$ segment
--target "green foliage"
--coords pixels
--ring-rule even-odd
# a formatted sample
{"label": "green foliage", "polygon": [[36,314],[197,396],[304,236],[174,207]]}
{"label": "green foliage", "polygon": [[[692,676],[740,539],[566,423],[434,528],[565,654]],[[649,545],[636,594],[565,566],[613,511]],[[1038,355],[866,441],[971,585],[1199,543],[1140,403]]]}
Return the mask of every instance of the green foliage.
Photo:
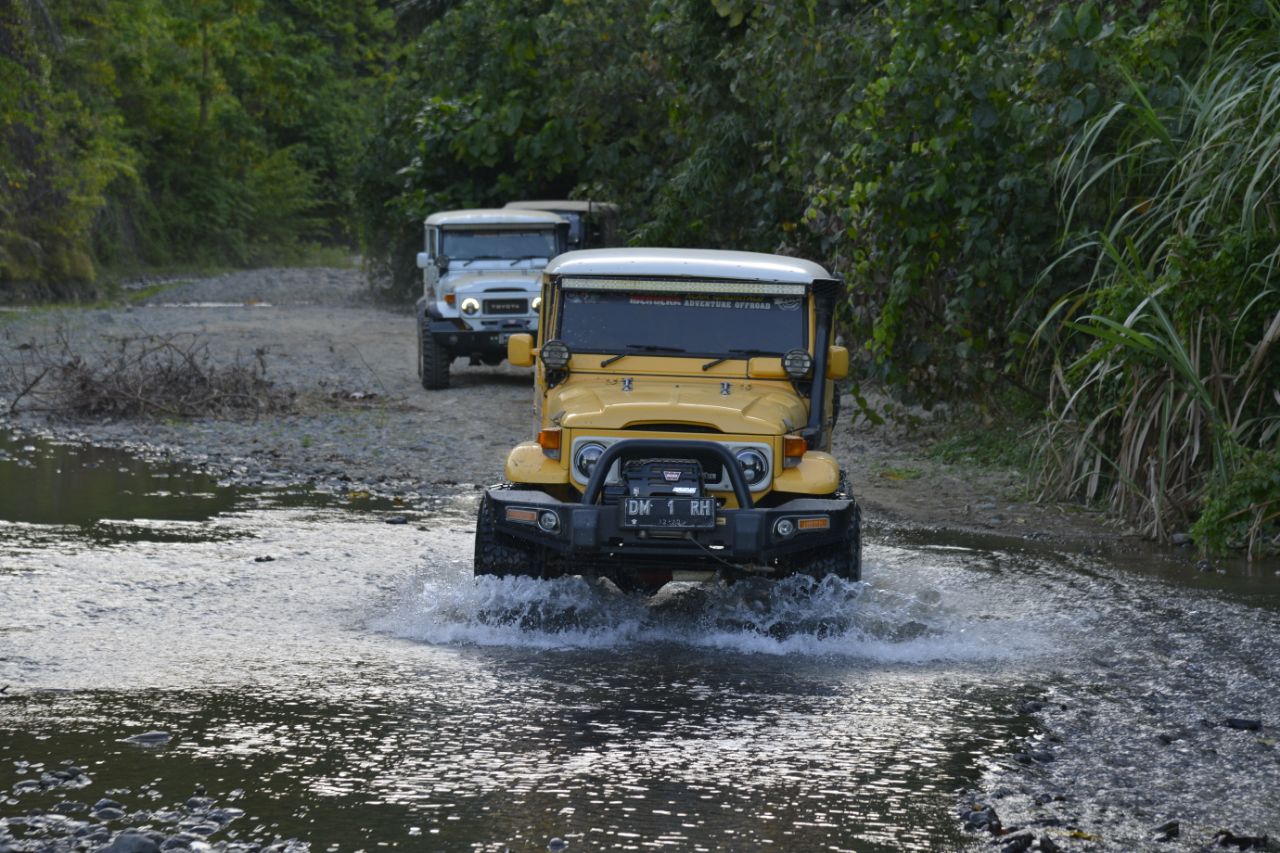
{"label": "green foliage", "polygon": [[1102,108],[1107,90],[1118,84],[1114,61],[1148,30],[1150,23],[1118,18],[1105,21],[1097,4],[1001,3],[976,0],[892,0],[877,8],[878,61],[852,109],[837,114],[834,122],[848,143],[818,171],[823,184],[807,214],[812,227],[827,238],[828,256],[850,281],[850,318],[856,338],[864,339],[870,374],[893,385],[911,402],[989,393],[1002,378],[1017,372],[1019,351],[1051,297],[1075,271],[1062,264],[1030,301],[1024,299],[1028,286],[1038,278],[1059,233],[1049,163],[1082,121]]}
{"label": "green foliage", "polygon": [[1231,458],[1232,476],[1229,480],[1216,482],[1211,486],[1205,498],[1203,512],[1190,531],[1196,542],[1209,553],[1222,553],[1231,548],[1241,548],[1251,555],[1280,551],[1280,449],[1251,451],[1236,448]]}
{"label": "green foliage", "polygon": [[256,263],[311,238],[350,243],[355,174],[380,89],[384,59],[393,34],[394,18],[374,0],[291,0],[277,4],[256,0],[18,0],[0,20],[0,127],[0,289],[32,280],[48,294],[67,294],[94,276],[94,263],[123,266],[187,263]]}
{"label": "green foliage", "polygon": [[1037,338],[1052,357],[1044,373],[1051,383],[1051,418],[1046,435],[1046,479],[1084,497],[1104,499],[1155,537],[1191,522],[1204,506],[1211,506],[1202,541],[1218,548],[1235,533],[1221,525],[1232,518],[1248,526],[1250,548],[1257,546],[1257,527],[1280,498],[1273,480],[1257,476],[1256,467],[1280,446],[1280,364],[1273,352],[1280,335],[1280,291],[1275,284],[1280,252],[1280,197],[1272,165],[1280,143],[1280,60],[1271,50],[1280,16],[1220,5],[1201,65],[1172,92],[1133,79],[1123,99],[1087,123],[1059,161],[1068,234],[1065,256],[1088,262],[1087,283],[1056,303]]}

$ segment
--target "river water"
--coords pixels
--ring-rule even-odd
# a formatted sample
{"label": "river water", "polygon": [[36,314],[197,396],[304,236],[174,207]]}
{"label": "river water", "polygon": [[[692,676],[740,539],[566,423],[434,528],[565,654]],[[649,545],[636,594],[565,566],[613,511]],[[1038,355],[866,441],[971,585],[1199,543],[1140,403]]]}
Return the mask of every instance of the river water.
{"label": "river water", "polygon": [[1280,761],[1272,738],[1280,664],[1276,577],[1259,569],[1201,575],[1185,560],[1085,558],[1019,540],[970,540],[889,529],[870,530],[864,581],[703,587],[673,585],[649,600],[578,580],[471,579],[472,493],[413,508],[284,492],[241,493],[201,473],[98,450],[10,439],[0,446],[0,698],[0,849],[88,849],[126,827],[161,832],[172,847],[245,849],[291,838],[313,850],[852,850],[955,849],[985,842],[963,830],[958,811],[972,798],[993,802],[1004,818],[1068,846],[1144,849],[1156,824],[1178,818],[1181,838],[1158,849],[1195,849],[1219,831],[1280,835]]}

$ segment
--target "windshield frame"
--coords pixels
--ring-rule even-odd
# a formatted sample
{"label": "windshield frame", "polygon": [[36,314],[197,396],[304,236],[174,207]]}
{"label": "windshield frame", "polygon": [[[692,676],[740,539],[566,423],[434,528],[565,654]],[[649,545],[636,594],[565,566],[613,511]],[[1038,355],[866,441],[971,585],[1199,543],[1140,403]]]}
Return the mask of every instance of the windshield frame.
{"label": "windshield frame", "polygon": [[[586,355],[673,358],[702,361],[711,358],[723,358],[725,362],[746,361],[756,357],[780,357],[794,349],[810,350],[813,323],[811,286],[782,283],[758,285],[754,282],[743,282],[671,277],[646,277],[633,279],[610,277],[620,285],[609,290],[631,293],[647,293],[662,292],[681,295],[725,296],[796,295],[802,300],[800,341],[796,345],[775,354],[768,347],[752,346],[734,347],[734,349],[768,351],[770,355],[724,352],[711,349],[687,349],[681,352],[646,351],[643,347],[654,342],[621,342],[609,348],[580,349],[570,346],[572,355]],[[556,288],[554,332],[550,337],[561,338],[562,334],[567,290],[588,289],[577,287],[565,287],[565,277],[556,277],[553,282]],[[774,292],[759,292],[771,286]],[[734,285],[743,285],[735,292]],[[652,287],[662,287],[659,292]]]}

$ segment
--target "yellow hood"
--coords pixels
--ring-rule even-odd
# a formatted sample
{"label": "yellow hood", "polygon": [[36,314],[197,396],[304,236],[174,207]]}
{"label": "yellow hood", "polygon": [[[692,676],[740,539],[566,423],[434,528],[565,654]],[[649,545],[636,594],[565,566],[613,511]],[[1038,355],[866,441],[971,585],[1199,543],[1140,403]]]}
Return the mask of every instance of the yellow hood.
{"label": "yellow hood", "polygon": [[635,376],[629,390],[625,390],[621,380],[612,378],[605,380],[583,377],[554,389],[547,395],[545,411],[553,422],[566,429],[598,429],[617,430],[654,424],[679,424],[706,427],[726,433],[775,436],[797,431],[805,425],[808,415],[806,406],[789,388],[756,381],[729,381],[727,394],[722,393],[722,382],[682,378]]}

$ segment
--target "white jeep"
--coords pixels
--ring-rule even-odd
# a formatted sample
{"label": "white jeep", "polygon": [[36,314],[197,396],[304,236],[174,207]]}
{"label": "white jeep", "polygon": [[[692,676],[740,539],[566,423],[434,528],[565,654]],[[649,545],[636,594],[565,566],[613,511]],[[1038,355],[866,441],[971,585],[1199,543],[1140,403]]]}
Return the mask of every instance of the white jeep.
{"label": "white jeep", "polygon": [[540,273],[550,259],[566,250],[569,222],[547,211],[511,209],[473,209],[432,213],[425,221],[425,250],[417,255],[417,265],[424,270],[424,293],[417,303],[418,341],[418,372],[424,389],[433,390],[448,387],[450,363],[457,357],[468,357],[471,364],[497,364],[506,358],[508,340],[512,334],[537,332]]}

